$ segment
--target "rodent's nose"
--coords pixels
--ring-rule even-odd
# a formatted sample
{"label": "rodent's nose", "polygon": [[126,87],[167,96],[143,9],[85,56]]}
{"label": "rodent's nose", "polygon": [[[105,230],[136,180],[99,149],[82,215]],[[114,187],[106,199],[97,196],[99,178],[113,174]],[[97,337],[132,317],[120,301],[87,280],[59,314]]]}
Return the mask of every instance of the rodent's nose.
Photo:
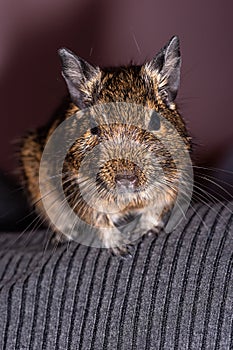
{"label": "rodent's nose", "polygon": [[136,176],[132,174],[117,174],[115,177],[115,181],[118,188],[123,189],[134,189],[136,185],[138,180]]}

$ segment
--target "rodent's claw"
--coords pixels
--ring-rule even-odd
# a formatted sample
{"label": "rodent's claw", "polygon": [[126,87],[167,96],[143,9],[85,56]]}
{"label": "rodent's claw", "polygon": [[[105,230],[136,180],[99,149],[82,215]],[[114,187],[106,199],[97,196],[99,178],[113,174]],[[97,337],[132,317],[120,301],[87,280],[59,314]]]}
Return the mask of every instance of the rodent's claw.
{"label": "rodent's claw", "polygon": [[60,246],[69,241],[68,237],[63,234],[62,234],[58,232],[53,232],[51,239],[51,241],[52,245],[59,246]]}
{"label": "rodent's claw", "polygon": [[159,230],[152,229],[148,231],[147,234],[149,237],[153,236],[157,237],[160,230]]}
{"label": "rodent's claw", "polygon": [[134,246],[130,245],[123,245],[111,248],[109,248],[109,251],[112,256],[115,256],[123,258],[123,259],[132,258],[133,254]]}
{"label": "rodent's claw", "polygon": [[160,232],[164,229],[164,224],[162,222],[157,226],[155,226],[148,231],[147,234],[148,236],[152,236],[153,235],[157,237]]}

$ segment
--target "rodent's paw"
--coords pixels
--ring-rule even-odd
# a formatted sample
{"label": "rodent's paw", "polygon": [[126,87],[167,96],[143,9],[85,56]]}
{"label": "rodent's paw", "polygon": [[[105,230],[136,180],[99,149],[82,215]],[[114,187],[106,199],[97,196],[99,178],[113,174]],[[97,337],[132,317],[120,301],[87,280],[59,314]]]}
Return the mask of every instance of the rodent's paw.
{"label": "rodent's paw", "polygon": [[59,232],[54,232],[52,237],[51,239],[51,243],[56,246],[61,245],[71,240],[72,239],[67,236]]}
{"label": "rodent's paw", "polygon": [[132,256],[131,251],[132,253],[132,246],[131,242],[127,237],[117,230],[113,233],[114,232],[106,232],[102,233],[101,238],[104,245],[109,251],[112,255],[117,256],[122,256],[126,257],[128,256]]}
{"label": "rodent's paw", "polygon": [[109,251],[112,256],[117,256],[125,259],[130,258],[132,258],[133,252],[135,247],[131,244],[127,244],[129,245],[123,245],[111,248],[109,248]]}
{"label": "rodent's paw", "polygon": [[154,236],[158,236],[158,234],[162,231],[163,227],[153,227],[152,229],[147,232],[147,234],[149,237]]}
{"label": "rodent's paw", "polygon": [[165,223],[161,222],[159,224],[150,229],[147,233],[148,236],[153,236],[157,237],[160,232],[164,229],[164,224]]}

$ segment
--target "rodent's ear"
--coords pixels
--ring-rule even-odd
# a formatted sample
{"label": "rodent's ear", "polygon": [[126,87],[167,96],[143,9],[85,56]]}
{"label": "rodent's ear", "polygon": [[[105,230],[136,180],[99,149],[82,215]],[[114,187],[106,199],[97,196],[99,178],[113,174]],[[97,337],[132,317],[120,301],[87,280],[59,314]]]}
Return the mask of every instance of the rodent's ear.
{"label": "rodent's ear", "polygon": [[62,48],[58,52],[62,62],[62,74],[66,82],[72,101],[81,109],[88,107],[93,101],[93,94],[96,90],[99,80],[100,82],[101,72],[99,67],[95,67],[88,63],[83,59],[77,56],[68,49]]}
{"label": "rodent's ear", "polygon": [[181,61],[180,52],[179,39],[177,36],[173,36],[164,48],[160,50],[153,60],[145,64],[145,71],[154,79],[156,79],[156,83],[159,95],[168,105],[172,104],[172,103],[176,97],[178,91],[180,80],[180,75]]}

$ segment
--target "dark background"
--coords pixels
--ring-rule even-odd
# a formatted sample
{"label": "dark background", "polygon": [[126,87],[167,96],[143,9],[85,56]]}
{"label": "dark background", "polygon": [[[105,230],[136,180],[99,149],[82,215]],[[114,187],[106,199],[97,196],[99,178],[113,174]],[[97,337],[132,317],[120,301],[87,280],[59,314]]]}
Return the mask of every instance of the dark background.
{"label": "dark background", "polygon": [[0,85],[1,107],[0,167],[4,181],[11,179],[17,166],[14,141],[20,138],[27,130],[46,123],[66,92],[66,87],[60,73],[61,68],[56,49],[65,46],[95,65],[112,66],[128,64],[132,61],[136,64],[141,64],[153,57],[162,46],[175,34],[180,37],[182,57],[182,74],[180,90],[177,99],[178,105],[196,145],[194,157],[198,165],[223,169],[211,174],[232,185],[232,176],[222,170],[233,171],[233,118],[232,113],[233,95],[232,91],[233,69],[233,51],[232,36],[233,32],[232,9],[232,1],[192,1],[120,0],[116,1],[102,0],[36,0],[26,0],[22,2],[0,2]]}

